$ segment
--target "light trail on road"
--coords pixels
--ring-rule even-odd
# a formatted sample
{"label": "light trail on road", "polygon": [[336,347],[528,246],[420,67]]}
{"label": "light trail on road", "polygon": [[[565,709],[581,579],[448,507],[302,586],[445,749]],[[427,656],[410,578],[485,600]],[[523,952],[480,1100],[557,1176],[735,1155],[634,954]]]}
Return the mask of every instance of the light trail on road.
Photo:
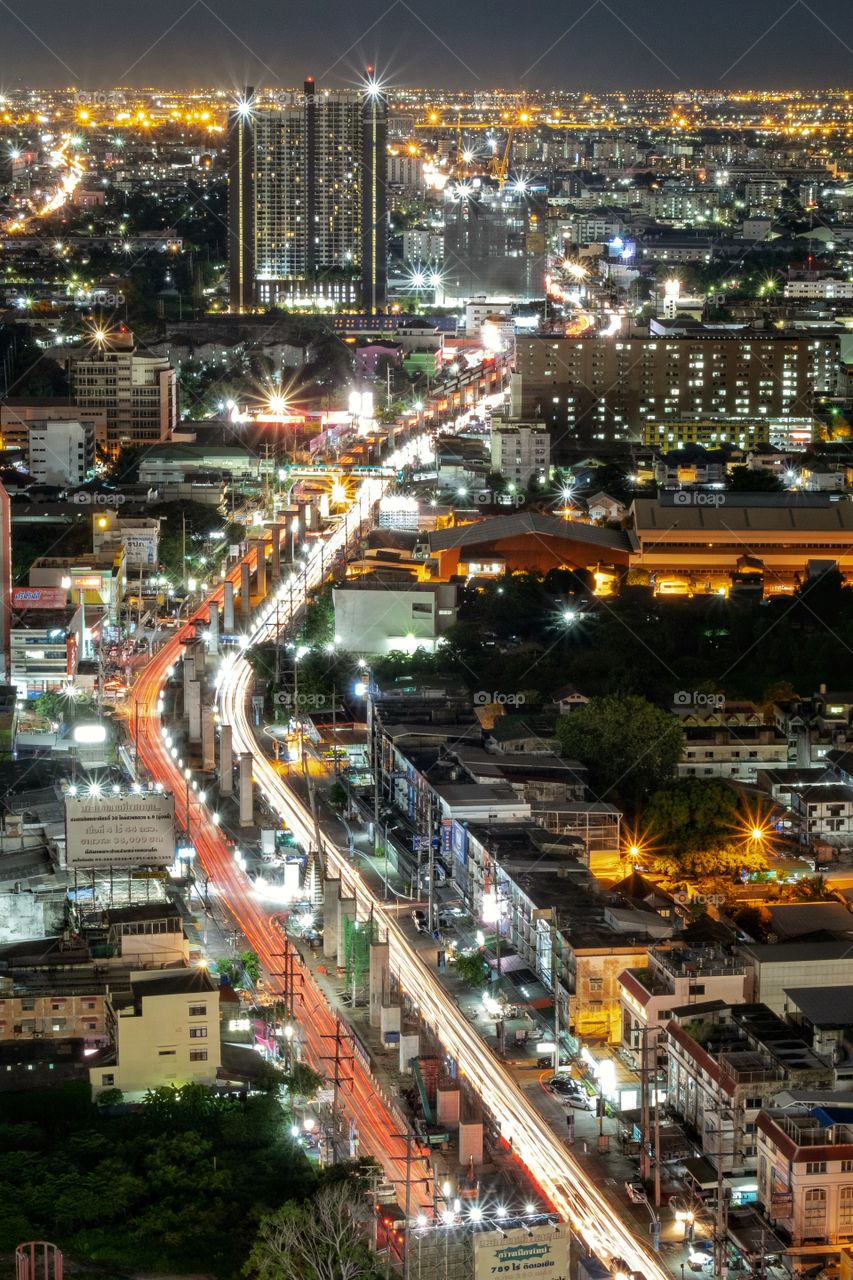
{"label": "light trail on road", "polygon": [[[503,1065],[486,1046],[405,935],[399,923],[347,859],[343,852],[321,832],[322,849],[329,871],[340,877],[342,890],[358,899],[386,927],[390,964],[404,991],[499,1123],[502,1134],[533,1175],[546,1195],[599,1257],[615,1260],[652,1280],[671,1280],[669,1273],[623,1221],[582,1165],[570,1154]],[[315,824],[309,808],[296,795],[266,757],[256,740],[249,712],[254,671],[242,655],[224,662],[220,677],[219,692],[221,721],[231,726],[235,751],[252,754],[254,779],[265,799],[306,849],[316,846]],[[275,602],[260,610],[250,643],[260,643],[276,634]],[[307,588],[317,584],[322,570],[321,559],[315,555],[302,575]],[[382,488],[376,481],[363,483],[358,492],[359,502],[372,502]],[[327,550],[339,549],[340,530],[328,541]],[[294,598],[294,609],[302,604]]]}
{"label": "light trail on road", "polygon": [[[275,994],[285,994],[286,982],[280,971],[285,936],[234,859],[234,852],[210,809],[190,791],[194,848],[217,897],[223,901],[252,949],[256,951]],[[161,648],[141,674],[133,692],[138,728],[137,755],[153,778],[174,794],[177,821],[187,827],[186,779],[181,767],[167,745],[161,720],[160,695],[182,653],[183,642],[193,637],[195,624],[207,621],[209,601],[220,601],[224,590],[220,585],[183,628]],[[405,1186],[407,1165],[406,1140],[400,1116],[385,1103],[368,1071],[350,1051],[345,1033],[339,1056],[342,1080],[338,1090],[340,1106],[355,1121],[362,1144],[399,1188]],[[329,1077],[329,1059],[334,1057],[338,1023],[309,970],[296,954],[294,968],[300,989],[293,999],[308,1061],[322,1074]],[[434,1203],[431,1185],[418,1169],[417,1150],[413,1147],[411,1198],[412,1212],[431,1211]],[[344,544],[351,531],[344,523],[333,536]],[[232,582],[239,583],[240,564],[228,576]],[[250,563],[257,557],[253,548]]]}

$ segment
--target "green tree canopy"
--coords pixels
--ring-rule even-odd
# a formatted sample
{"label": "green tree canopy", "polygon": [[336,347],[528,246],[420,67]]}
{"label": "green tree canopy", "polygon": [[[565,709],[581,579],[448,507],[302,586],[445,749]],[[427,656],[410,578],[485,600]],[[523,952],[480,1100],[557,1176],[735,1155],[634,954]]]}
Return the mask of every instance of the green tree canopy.
{"label": "green tree canopy", "polygon": [[677,719],[641,697],[610,695],[591,699],[589,703],[557,721],[557,734],[565,757],[579,760],[590,768],[592,787],[598,796],[605,799],[615,794],[624,797],[635,806],[644,795],[669,780],[682,753],[683,731]]}
{"label": "green tree canopy", "polygon": [[739,816],[739,799],[733,788],[716,779],[682,778],[653,793],[643,811],[643,816],[653,847],[677,853],[692,852],[727,842],[735,836]]}

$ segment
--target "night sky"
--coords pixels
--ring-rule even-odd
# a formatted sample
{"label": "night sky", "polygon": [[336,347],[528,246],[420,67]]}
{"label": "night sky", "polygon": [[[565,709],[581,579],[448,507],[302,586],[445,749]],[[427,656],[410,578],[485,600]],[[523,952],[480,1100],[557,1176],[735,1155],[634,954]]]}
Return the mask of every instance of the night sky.
{"label": "night sky", "polygon": [[0,0],[0,90],[31,85],[95,90],[112,86],[293,85],[309,72],[326,85],[354,84],[364,63],[374,62],[391,84],[455,88],[518,87],[604,90],[637,87],[726,89],[853,85],[853,26],[850,0],[579,0],[389,0],[77,0]]}

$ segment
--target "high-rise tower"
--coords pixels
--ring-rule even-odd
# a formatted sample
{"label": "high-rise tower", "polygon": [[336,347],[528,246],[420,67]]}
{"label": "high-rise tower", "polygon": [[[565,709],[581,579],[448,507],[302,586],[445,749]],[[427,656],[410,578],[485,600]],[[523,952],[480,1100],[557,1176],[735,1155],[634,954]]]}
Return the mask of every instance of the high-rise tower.
{"label": "high-rise tower", "polygon": [[387,137],[388,107],[387,98],[376,79],[374,67],[367,67],[367,83],[362,106],[363,132],[362,165],[362,249],[361,262],[362,284],[362,306],[372,315],[385,307],[387,282]]}
{"label": "high-rise tower", "polygon": [[255,257],[255,207],[254,162],[255,135],[254,122],[254,89],[247,86],[228,118],[228,203],[230,310],[240,313],[251,311],[254,305]]}
{"label": "high-rise tower", "polygon": [[318,91],[311,76],[305,80],[304,91],[275,107],[261,110],[253,96],[245,98],[231,114],[229,220],[232,311],[245,311],[256,305],[359,304],[371,311],[381,310],[385,303],[387,235],[386,165],[387,103],[371,75],[365,93]]}

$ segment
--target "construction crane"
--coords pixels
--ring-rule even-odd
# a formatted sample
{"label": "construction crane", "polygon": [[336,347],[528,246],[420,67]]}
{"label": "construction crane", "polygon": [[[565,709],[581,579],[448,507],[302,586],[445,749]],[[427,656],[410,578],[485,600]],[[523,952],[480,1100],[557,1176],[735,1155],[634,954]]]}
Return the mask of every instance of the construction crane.
{"label": "construction crane", "polygon": [[497,152],[492,158],[490,170],[493,177],[498,180],[500,189],[503,189],[508,174],[515,132],[517,128],[529,126],[530,116],[526,110],[522,110],[516,119],[510,122],[507,128],[506,143],[499,159]]}

